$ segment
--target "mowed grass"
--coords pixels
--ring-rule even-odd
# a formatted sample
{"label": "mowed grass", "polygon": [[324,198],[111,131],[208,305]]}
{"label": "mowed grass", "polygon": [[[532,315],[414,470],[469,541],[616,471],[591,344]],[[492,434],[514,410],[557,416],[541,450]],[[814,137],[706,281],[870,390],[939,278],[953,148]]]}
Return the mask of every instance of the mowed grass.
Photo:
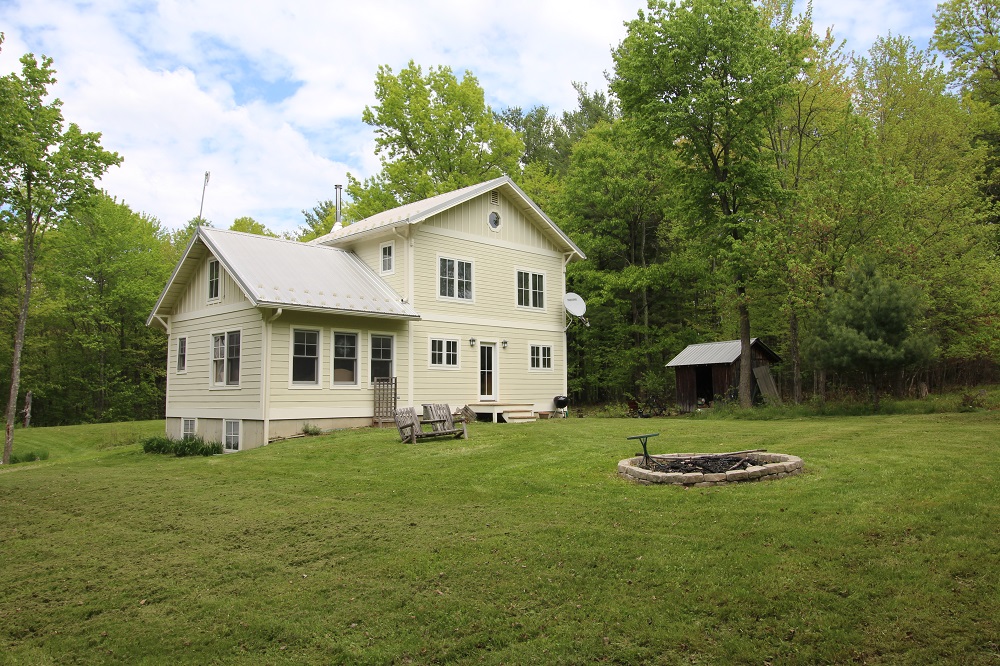
{"label": "mowed grass", "polygon": [[[388,664],[421,663],[815,664],[1000,664],[1000,481],[1000,412],[977,413],[752,421],[677,419],[573,419],[522,425],[473,424],[469,439],[400,444],[394,430],[359,430],[281,442],[253,451],[204,459],[146,455],[135,445],[79,451],[0,471],[0,661],[15,664],[79,663]],[[636,485],[615,476],[617,461],[637,451],[626,435],[660,431],[650,442],[653,452],[765,449],[802,456],[807,473],[778,481],[704,489]],[[90,427],[60,429],[60,437],[92,441]],[[26,446],[51,431],[19,431]]]}

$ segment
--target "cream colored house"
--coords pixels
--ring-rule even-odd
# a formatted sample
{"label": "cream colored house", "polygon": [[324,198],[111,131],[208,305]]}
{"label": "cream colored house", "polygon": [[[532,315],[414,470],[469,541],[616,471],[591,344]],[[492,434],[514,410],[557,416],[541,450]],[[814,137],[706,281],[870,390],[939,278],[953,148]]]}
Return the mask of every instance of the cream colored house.
{"label": "cream colored house", "polygon": [[399,407],[444,402],[455,408],[467,405],[485,418],[517,422],[554,409],[553,397],[567,393],[564,297],[566,264],[585,255],[507,176],[387,211],[334,231],[308,244],[202,227],[197,230],[147,322],[164,329],[169,338],[166,414],[168,436],[194,434],[223,443],[227,450],[251,449],[275,438],[296,434],[307,423],[324,429],[372,424],[374,412],[374,377],[396,377]]}

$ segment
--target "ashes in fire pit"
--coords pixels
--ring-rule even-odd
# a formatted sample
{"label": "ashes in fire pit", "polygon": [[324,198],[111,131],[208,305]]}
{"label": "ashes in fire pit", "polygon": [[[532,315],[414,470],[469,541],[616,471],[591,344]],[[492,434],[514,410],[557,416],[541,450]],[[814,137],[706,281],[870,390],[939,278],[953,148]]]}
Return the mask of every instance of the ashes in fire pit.
{"label": "ashes in fire pit", "polygon": [[685,453],[658,455],[639,455],[619,462],[618,469],[620,475],[642,483],[663,483],[704,487],[736,482],[779,479],[787,476],[801,473],[803,466],[801,458],[784,454],[769,453],[762,449],[719,454]]}

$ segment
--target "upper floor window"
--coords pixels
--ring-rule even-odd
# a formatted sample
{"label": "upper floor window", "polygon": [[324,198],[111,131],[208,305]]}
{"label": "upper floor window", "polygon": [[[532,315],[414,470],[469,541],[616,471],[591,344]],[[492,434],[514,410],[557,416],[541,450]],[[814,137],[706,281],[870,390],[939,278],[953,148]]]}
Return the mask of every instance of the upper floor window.
{"label": "upper floor window", "polygon": [[357,385],[357,333],[334,333],[334,347],[333,384],[338,385]]}
{"label": "upper floor window", "polygon": [[467,300],[472,300],[473,296],[472,275],[472,262],[446,258],[439,258],[439,296],[445,298],[453,298]]}
{"label": "upper floor window", "polygon": [[535,273],[524,271],[517,271],[517,302],[519,307],[528,307],[542,309],[544,308],[544,275],[540,273]]}
{"label": "upper floor window", "polygon": [[177,361],[176,370],[178,373],[182,373],[186,372],[187,339],[186,337],[179,337],[177,341]]}
{"label": "upper floor window", "polygon": [[393,337],[386,335],[371,335],[371,377],[373,381],[376,378],[387,378],[392,377],[393,347]]}
{"label": "upper floor window", "polygon": [[211,260],[208,264],[208,300],[220,299],[220,268],[218,260]]}
{"label": "upper floor window", "polygon": [[459,342],[455,339],[430,339],[431,349],[430,366],[440,368],[458,368],[458,348]]}
{"label": "upper floor window", "polygon": [[294,329],[293,334],[292,383],[303,384],[319,384],[319,331],[313,330],[302,330]]}
{"label": "upper floor window", "polygon": [[233,331],[213,335],[213,371],[212,381],[215,386],[238,386],[240,382],[240,359],[241,335],[240,331]]}
{"label": "upper floor window", "polygon": [[380,274],[392,274],[394,271],[394,242],[392,241],[380,245]]}

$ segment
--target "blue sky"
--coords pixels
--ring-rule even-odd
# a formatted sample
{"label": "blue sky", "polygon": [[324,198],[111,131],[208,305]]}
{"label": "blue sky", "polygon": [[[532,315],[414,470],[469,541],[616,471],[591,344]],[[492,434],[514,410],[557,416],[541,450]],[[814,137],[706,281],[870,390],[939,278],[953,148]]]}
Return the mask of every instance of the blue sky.
{"label": "blue sky", "polygon": [[[612,68],[610,51],[625,36],[624,22],[634,18],[646,0],[453,0],[352,2],[313,0],[266,2],[255,0],[0,0],[0,31],[7,35],[0,56],[0,74],[17,69],[19,56],[28,51],[53,57],[59,81],[53,91],[64,103],[64,116],[86,130],[103,132],[103,146],[121,153],[126,162],[103,178],[102,186],[134,209],[154,216],[173,229],[198,213],[204,171],[213,173],[205,195],[204,216],[224,228],[237,217],[248,215],[277,231],[292,230],[302,222],[301,210],[333,196],[335,183],[345,183],[347,171],[362,179],[378,169],[372,130],[359,121],[364,107],[375,103],[373,81],[378,65],[387,64],[397,72],[411,59],[425,68],[445,64],[460,73],[468,68],[479,80],[492,107],[548,105],[556,113],[575,106],[574,80],[588,83],[591,89],[605,88],[604,73]],[[813,0],[814,22],[818,30],[830,25],[851,51],[865,51],[880,34],[906,35],[923,49],[932,35],[935,3],[922,0]]]}

